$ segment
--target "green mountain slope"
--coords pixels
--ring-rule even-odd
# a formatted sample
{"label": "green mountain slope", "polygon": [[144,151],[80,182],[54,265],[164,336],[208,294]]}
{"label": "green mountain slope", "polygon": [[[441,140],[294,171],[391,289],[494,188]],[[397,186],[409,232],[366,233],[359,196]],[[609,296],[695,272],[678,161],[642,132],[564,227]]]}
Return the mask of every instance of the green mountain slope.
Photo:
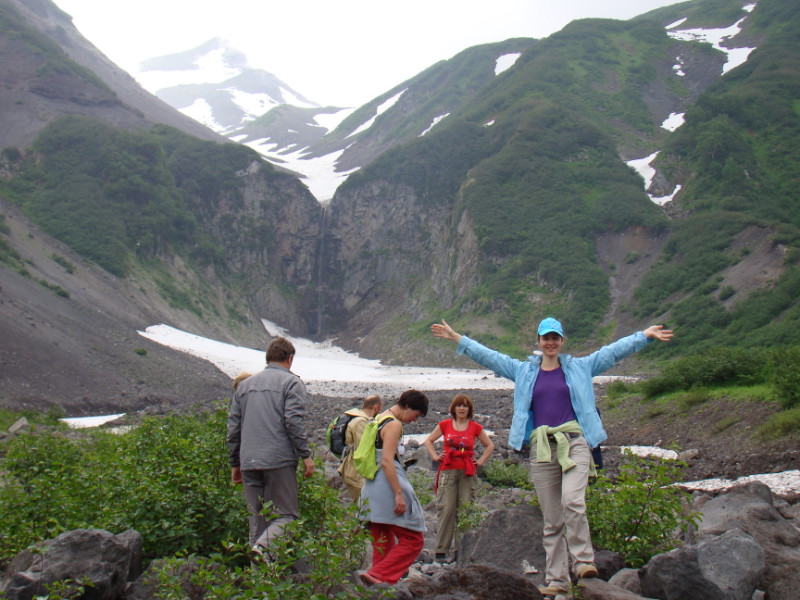
{"label": "green mountain slope", "polygon": [[[418,315],[420,336],[427,322],[444,314],[487,340],[521,353],[531,349],[532,328],[545,313],[564,318],[574,341],[611,338],[623,322],[626,329],[659,319],[682,331],[681,341],[662,351],[679,351],[689,346],[721,343],[788,342],[791,334],[776,335],[782,321],[794,322],[797,295],[796,176],[794,164],[797,121],[797,8],[774,0],[760,1],[750,15],[739,1],[700,0],[663,9],[628,22],[589,20],[575,22],[524,52],[515,65],[427,136],[386,153],[343,185],[331,206],[334,220],[370,199],[376,209],[390,194],[374,195],[373,189],[410,188],[419,211],[442,210],[452,227],[466,216],[474,223],[480,267],[469,292],[446,299],[423,267],[405,294],[414,311],[398,309],[394,314]],[[645,269],[624,306],[611,307],[610,284],[619,265],[602,263],[596,245],[601,237],[642,235],[667,240],[652,270]],[[725,56],[705,43],[672,40],[664,26],[686,17],[683,27],[726,27],[747,16],[743,36],[759,47],[747,64],[719,78]],[[644,194],[642,181],[622,160],[648,154],[661,149],[658,166],[663,177],[684,190],[664,211]],[[715,77],[682,77],[673,67],[678,56],[688,56]],[[685,125],[672,134],[659,126],[674,107],[689,104]],[[370,252],[402,246],[401,236],[390,229],[383,244],[371,240]],[[394,295],[403,286],[376,275],[372,280]],[[763,270],[779,273],[776,280],[749,276],[764,261]],[[426,247],[420,259],[434,266],[442,257]],[[419,226],[433,238],[441,229],[424,223]],[[738,323],[750,322],[750,336],[741,336]],[[356,287],[344,277],[339,289]],[[382,293],[377,286],[362,299]],[[358,267],[354,257],[345,271]],[[746,247],[751,237],[759,246]]]}
{"label": "green mountain slope", "polygon": [[[759,3],[744,31],[753,38],[764,38],[747,62],[710,87],[686,113],[686,123],[668,139],[659,162],[671,178],[685,185],[679,201],[680,218],[676,218],[667,250],[658,266],[647,275],[637,293],[642,313],[670,310],[687,330],[685,342],[692,345],[727,344],[797,344],[796,328],[800,319],[800,163],[800,105],[797,100],[800,81],[800,6],[767,0]],[[736,266],[748,261],[757,249],[744,246],[735,251],[737,239],[754,230],[768,232],[767,246],[783,255],[782,264],[758,290],[741,294],[729,281]]]}

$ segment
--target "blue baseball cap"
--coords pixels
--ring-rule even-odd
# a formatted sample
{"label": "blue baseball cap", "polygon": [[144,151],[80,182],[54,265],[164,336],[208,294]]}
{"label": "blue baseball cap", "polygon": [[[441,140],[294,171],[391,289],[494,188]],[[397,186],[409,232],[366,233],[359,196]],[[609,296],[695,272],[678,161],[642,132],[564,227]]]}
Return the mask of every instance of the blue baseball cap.
{"label": "blue baseball cap", "polygon": [[564,337],[563,329],[561,323],[556,319],[551,317],[547,317],[540,322],[538,328],[538,335],[540,336],[544,335],[548,333],[556,333],[562,337]]}

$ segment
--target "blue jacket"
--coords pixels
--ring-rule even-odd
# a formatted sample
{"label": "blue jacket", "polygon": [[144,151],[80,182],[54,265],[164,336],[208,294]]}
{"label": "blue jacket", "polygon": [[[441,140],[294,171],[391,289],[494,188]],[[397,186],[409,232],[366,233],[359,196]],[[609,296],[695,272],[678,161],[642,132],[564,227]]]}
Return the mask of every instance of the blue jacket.
{"label": "blue jacket", "polygon": [[[587,356],[575,357],[565,354],[558,355],[570,393],[571,403],[588,445],[592,449],[604,441],[607,436],[596,408],[592,378],[604,372],[624,358],[645,347],[650,340],[640,331],[603,347]],[[509,436],[509,444],[518,451],[529,437],[533,428],[530,413],[533,388],[541,365],[541,356],[531,355],[524,362],[488,348],[462,334],[457,353],[466,355],[478,363],[515,383],[513,416]]]}

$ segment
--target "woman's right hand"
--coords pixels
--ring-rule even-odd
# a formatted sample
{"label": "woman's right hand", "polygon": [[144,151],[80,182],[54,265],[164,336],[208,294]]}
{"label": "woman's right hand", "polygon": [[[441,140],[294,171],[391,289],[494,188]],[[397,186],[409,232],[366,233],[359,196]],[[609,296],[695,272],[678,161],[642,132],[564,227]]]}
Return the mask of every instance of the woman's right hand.
{"label": "woman's right hand", "polygon": [[431,325],[431,330],[434,336],[438,337],[459,343],[462,336],[453,330],[451,326],[449,326],[443,318],[441,324],[435,323]]}

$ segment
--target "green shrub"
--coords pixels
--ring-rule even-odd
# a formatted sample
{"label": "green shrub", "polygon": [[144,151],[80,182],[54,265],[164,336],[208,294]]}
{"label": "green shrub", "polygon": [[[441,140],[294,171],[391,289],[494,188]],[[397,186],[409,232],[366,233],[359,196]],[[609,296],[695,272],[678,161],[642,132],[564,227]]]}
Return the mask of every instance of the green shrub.
{"label": "green shrub", "polygon": [[[187,571],[191,573],[191,582],[196,588],[203,589],[207,598],[236,598],[241,600],[271,598],[286,600],[326,599],[331,598],[345,600],[363,597],[364,587],[350,583],[350,574],[360,566],[369,536],[353,504],[340,502],[338,491],[325,484],[321,469],[306,481],[298,471],[299,502],[302,517],[286,526],[283,537],[276,539],[270,550],[275,562],[250,564],[247,559],[248,545],[232,542],[223,543],[224,550],[207,557],[195,555],[184,557],[178,556],[163,561],[156,570],[159,580],[155,592],[156,596],[165,600],[183,600],[187,595],[181,584]],[[291,572],[298,563],[304,564],[302,577],[291,577]],[[269,519],[269,510],[265,508],[265,516]]]}
{"label": "green shrub", "polygon": [[143,536],[145,558],[171,555],[177,552],[210,552],[218,547],[220,540],[244,536],[245,510],[240,490],[231,487],[225,442],[226,409],[220,408],[217,412],[145,418],[139,426],[124,435],[95,430],[78,439],[68,438],[56,430],[39,428],[10,440],[3,465],[6,483],[0,490],[0,563],[5,562],[30,544],[75,528],[92,527],[118,532],[133,528]]}
{"label": "green shrub", "polygon": [[457,517],[456,528],[459,533],[462,533],[473,530],[480,526],[486,518],[488,512],[487,508],[475,502],[469,502],[459,507],[457,511]]}
{"label": "green shrub", "polygon": [[532,489],[532,485],[529,478],[529,472],[527,466],[521,463],[503,460],[490,460],[484,467],[483,473],[487,482],[492,485],[498,487],[520,488],[525,489]]}
{"label": "green shrub", "polygon": [[780,406],[785,409],[790,409],[800,405],[800,347],[779,349],[773,352],[771,381],[776,393]]}
{"label": "green shrub", "polygon": [[726,300],[733,296],[737,292],[732,286],[728,285],[720,289],[719,295],[719,299],[722,301]]}
{"label": "green shrub", "polygon": [[622,380],[614,380],[607,385],[605,389],[605,395],[610,400],[615,400],[624,395],[633,391],[633,386],[632,384]]}
{"label": "green shrub", "polygon": [[73,274],[75,270],[75,266],[72,262],[65,258],[52,252],[51,256],[55,262],[64,268],[67,273]]}
{"label": "green shrub", "polygon": [[414,470],[407,473],[407,477],[413,488],[418,499],[424,507],[434,499],[433,492],[433,477],[430,472],[418,470]]}
{"label": "green shrub", "polygon": [[766,376],[764,366],[768,359],[765,353],[759,357],[759,350],[730,347],[715,347],[704,352],[680,358],[665,367],[659,375],[640,384],[646,398],[650,398],[671,392],[699,387],[733,384],[750,385],[764,381]]}
{"label": "green shrub", "polygon": [[740,422],[741,418],[737,415],[730,415],[719,420],[713,424],[712,429],[715,433],[720,433],[724,431],[730,427]]}
{"label": "green shrub", "polygon": [[800,433],[800,407],[789,409],[772,415],[757,429],[757,436],[762,439],[767,440],[773,440],[782,438]]}
{"label": "green shrub", "polygon": [[[227,408],[221,405],[213,412],[145,418],[140,425],[123,435],[94,430],[76,439],[51,428],[39,428],[15,438],[7,445],[5,485],[0,489],[0,566],[30,544],[57,536],[64,531],[85,527],[101,528],[116,533],[133,528],[143,536],[145,558],[174,557],[165,561],[157,596],[163,598],[185,598],[185,592],[179,590],[178,569],[171,572],[169,567],[192,562],[195,581],[205,589],[209,598],[279,598],[286,599],[361,598],[364,589],[349,583],[350,574],[360,565],[369,535],[352,504],[340,502],[338,491],[326,485],[322,468],[307,480],[298,472],[300,518],[286,527],[286,537],[275,544],[276,563],[249,565],[247,515],[241,488],[231,485],[225,440]],[[298,560],[307,564],[302,578],[289,577],[289,572]],[[56,589],[49,597],[60,597]]]}
{"label": "green shrub", "polygon": [[625,260],[625,264],[631,264],[639,260],[641,257],[640,253],[635,251],[631,251],[626,255]]}
{"label": "green shrub", "polygon": [[638,568],[645,564],[653,555],[671,550],[681,544],[675,535],[678,530],[685,532],[690,524],[697,524],[699,517],[698,513],[686,512],[685,506],[690,494],[670,484],[680,480],[685,463],[657,458],[639,458],[627,450],[616,481],[601,474],[587,492],[587,511],[594,543],[601,547],[621,554],[629,567]]}
{"label": "green shrub", "polygon": [[708,401],[710,399],[710,395],[706,389],[694,388],[680,395],[677,400],[678,407],[683,412],[688,412],[693,408]]}

